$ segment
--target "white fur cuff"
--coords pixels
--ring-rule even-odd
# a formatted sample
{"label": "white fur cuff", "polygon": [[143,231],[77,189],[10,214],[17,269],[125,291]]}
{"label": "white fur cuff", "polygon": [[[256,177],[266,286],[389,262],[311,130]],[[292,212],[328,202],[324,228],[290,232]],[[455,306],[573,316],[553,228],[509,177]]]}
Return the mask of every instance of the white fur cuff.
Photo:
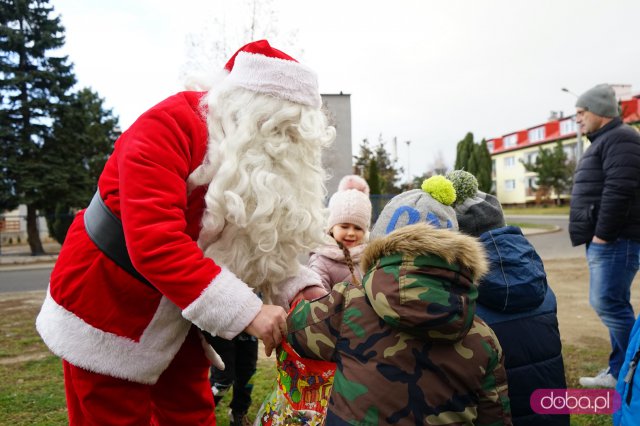
{"label": "white fur cuff", "polygon": [[182,315],[205,331],[226,339],[231,339],[244,330],[256,316],[261,308],[262,302],[247,285],[226,268],[222,267],[221,271],[199,297],[183,310]]}

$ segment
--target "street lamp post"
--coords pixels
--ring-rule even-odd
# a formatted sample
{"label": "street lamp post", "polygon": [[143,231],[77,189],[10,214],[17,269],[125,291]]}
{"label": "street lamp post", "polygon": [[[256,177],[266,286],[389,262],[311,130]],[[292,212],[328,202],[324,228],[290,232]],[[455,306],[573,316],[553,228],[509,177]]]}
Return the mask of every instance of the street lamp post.
{"label": "street lamp post", "polygon": [[405,142],[407,146],[407,184],[410,185],[411,183],[410,164],[410,146],[411,142],[412,141],[408,140]]}
{"label": "street lamp post", "polygon": [[[577,126],[576,135],[576,164],[578,163],[582,155],[583,151],[583,143],[580,125],[577,122],[577,113],[576,116],[576,128]],[[578,96],[567,88],[564,87],[560,89],[562,90],[562,91],[570,94],[577,98],[578,98]]]}

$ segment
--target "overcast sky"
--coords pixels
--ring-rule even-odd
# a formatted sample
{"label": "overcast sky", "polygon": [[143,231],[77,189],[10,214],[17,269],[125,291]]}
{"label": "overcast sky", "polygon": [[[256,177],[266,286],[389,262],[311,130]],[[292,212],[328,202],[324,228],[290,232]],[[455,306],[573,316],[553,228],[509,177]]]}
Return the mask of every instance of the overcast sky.
{"label": "overcast sky", "polygon": [[[318,72],[321,92],[351,94],[353,150],[355,154],[363,137],[376,142],[380,132],[387,141],[397,136],[399,165],[417,175],[427,171],[440,153],[450,167],[454,165],[456,143],[470,130],[477,141],[544,123],[552,110],[573,114],[575,98],[561,91],[562,86],[578,94],[599,83],[631,84],[633,93],[640,93],[640,0],[538,0],[534,1],[506,0],[379,1],[375,0],[273,0],[274,15],[265,19],[276,20],[281,40],[269,39],[276,48],[288,43],[296,30],[301,58],[296,58]],[[233,22],[233,0],[50,0],[66,29],[66,49],[82,87],[89,86],[101,95],[126,129],[143,111],[182,88],[181,73],[187,60],[186,35],[201,32],[211,21],[224,15],[227,23]],[[412,142],[407,152],[406,140]]]}

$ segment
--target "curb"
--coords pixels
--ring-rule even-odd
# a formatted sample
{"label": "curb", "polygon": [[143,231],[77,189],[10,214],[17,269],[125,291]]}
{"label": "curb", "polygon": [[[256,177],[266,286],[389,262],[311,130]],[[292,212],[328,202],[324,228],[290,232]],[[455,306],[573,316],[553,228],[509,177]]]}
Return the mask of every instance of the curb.
{"label": "curb", "polygon": [[554,227],[549,229],[543,228],[521,228],[523,235],[527,236],[532,235],[536,235],[547,234],[557,232],[561,230],[560,226],[555,225]]}

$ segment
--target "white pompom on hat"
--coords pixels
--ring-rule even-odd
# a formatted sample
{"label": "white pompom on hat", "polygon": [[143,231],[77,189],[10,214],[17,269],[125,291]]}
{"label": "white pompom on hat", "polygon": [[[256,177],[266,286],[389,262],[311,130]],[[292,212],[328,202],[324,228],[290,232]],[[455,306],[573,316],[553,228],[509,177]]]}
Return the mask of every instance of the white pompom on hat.
{"label": "white pompom on hat", "polygon": [[259,40],[247,44],[239,49],[227,62],[224,69],[228,74],[216,89],[222,91],[229,88],[239,87],[319,109],[322,103],[316,73],[285,53],[272,47],[267,40]]}
{"label": "white pompom on hat", "polygon": [[336,225],[342,223],[348,223],[356,225],[366,231],[369,231],[372,211],[372,206],[369,197],[369,187],[366,181],[358,175],[347,175],[341,179],[338,187],[338,191],[330,198],[328,208],[329,208],[328,233]]}
{"label": "white pompom on hat", "polygon": [[368,184],[365,179],[357,175],[346,175],[340,180],[338,187],[338,191],[342,191],[350,189],[355,189],[359,190],[365,194],[369,196],[370,189]]}

